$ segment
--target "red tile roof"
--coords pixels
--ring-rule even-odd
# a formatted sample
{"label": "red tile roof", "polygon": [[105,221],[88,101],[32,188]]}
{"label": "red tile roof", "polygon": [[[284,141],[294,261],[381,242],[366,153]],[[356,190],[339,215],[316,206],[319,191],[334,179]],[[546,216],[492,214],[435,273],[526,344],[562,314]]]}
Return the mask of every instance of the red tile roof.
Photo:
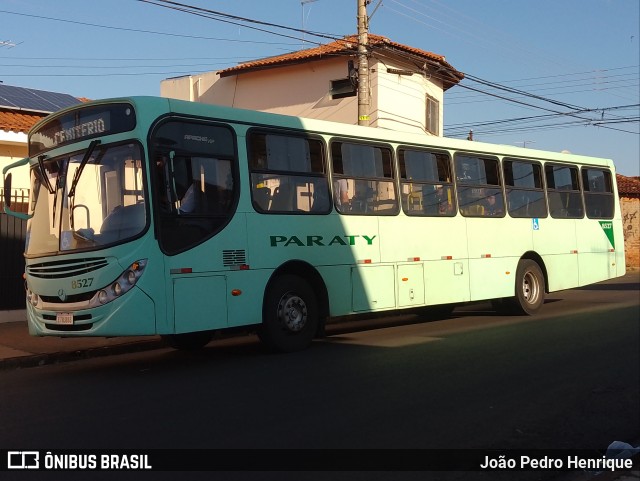
{"label": "red tile roof", "polygon": [[28,113],[21,111],[16,111],[0,109],[0,130],[18,132],[27,133],[34,124],[46,116],[46,114]]}
{"label": "red tile roof", "polygon": [[620,195],[627,194],[631,194],[640,195],[640,177],[628,177],[618,174],[616,175],[617,179],[618,191]]}
{"label": "red tile roof", "polygon": [[[332,56],[348,55],[355,56],[357,52],[357,35],[352,35],[339,40],[313,48],[246,62],[236,66],[219,71],[220,78],[246,72],[301,63],[311,60],[317,60]],[[450,75],[450,80],[445,82],[445,89],[454,85],[464,78],[464,74],[458,71],[445,61],[445,57],[437,54],[394,42],[383,36],[368,34],[369,50],[373,52],[382,51],[395,52],[399,54],[409,54],[415,57],[436,63],[445,68]]]}

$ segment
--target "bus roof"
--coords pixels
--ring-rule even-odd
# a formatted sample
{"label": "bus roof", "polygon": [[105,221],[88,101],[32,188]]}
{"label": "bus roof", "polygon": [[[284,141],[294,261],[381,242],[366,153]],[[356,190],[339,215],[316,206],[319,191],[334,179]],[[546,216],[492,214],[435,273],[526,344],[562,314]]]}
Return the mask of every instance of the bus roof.
{"label": "bus roof", "polygon": [[453,150],[496,155],[585,164],[614,166],[613,161],[609,159],[567,153],[539,150],[508,145],[448,138],[415,133],[388,130],[301,117],[215,105],[147,95],[97,100],[61,110],[43,119],[32,127],[32,131],[50,119],[76,109],[105,103],[130,102],[138,110],[145,105],[154,106],[153,111],[162,111],[204,117],[250,125],[276,127],[286,129],[308,130],[318,134],[337,136],[344,138],[361,138],[384,143],[403,144],[448,150]]}

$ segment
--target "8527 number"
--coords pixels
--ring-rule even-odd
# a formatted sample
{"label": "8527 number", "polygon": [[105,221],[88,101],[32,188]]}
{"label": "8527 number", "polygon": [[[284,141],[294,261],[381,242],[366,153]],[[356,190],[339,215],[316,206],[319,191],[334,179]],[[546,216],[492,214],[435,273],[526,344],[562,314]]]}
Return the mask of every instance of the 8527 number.
{"label": "8527 number", "polygon": [[86,288],[91,286],[93,281],[93,278],[85,278],[81,279],[71,280],[71,288],[73,289],[77,289]]}

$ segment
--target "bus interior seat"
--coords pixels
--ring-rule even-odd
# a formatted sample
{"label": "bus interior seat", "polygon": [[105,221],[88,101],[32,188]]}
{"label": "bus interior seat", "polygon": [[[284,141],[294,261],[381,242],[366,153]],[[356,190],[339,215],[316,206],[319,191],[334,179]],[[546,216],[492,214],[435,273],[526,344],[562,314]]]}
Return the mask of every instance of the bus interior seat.
{"label": "bus interior seat", "polygon": [[464,214],[466,215],[475,216],[479,216],[484,215],[484,206],[483,206],[479,204],[472,204],[467,206],[466,206],[462,209]]}
{"label": "bus interior seat", "polygon": [[280,186],[276,187],[273,195],[271,200],[270,211],[292,211],[291,198],[291,192],[290,188],[288,184],[281,184]]}
{"label": "bus interior seat", "polygon": [[124,233],[134,232],[135,233],[141,231],[145,224],[145,206],[144,201],[127,206],[118,206],[105,218],[100,229],[101,234],[117,231]]}
{"label": "bus interior seat", "polygon": [[421,211],[423,207],[422,205],[423,199],[422,192],[414,192],[413,190],[407,195],[408,207],[409,211]]}
{"label": "bus interior seat", "polygon": [[269,187],[264,186],[262,187],[257,187],[253,189],[253,198],[254,202],[260,210],[265,211],[269,210],[271,199],[271,191]]}

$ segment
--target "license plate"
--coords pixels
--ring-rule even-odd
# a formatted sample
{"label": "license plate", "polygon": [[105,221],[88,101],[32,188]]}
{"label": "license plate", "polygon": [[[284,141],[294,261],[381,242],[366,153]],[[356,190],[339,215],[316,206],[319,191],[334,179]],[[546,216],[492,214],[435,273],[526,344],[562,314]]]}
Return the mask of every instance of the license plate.
{"label": "license plate", "polygon": [[56,314],[56,322],[57,324],[68,325],[72,325],[73,323],[73,313],[68,313],[60,312]]}

